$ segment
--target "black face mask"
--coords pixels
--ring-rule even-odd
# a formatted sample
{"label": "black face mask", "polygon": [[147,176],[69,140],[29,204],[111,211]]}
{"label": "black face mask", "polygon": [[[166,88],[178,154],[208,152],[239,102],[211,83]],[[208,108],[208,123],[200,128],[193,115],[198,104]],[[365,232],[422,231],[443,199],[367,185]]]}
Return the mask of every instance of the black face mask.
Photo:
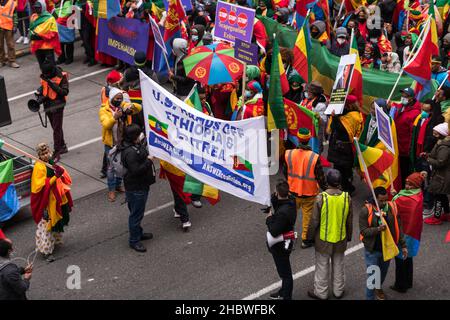
{"label": "black face mask", "polygon": [[112,103],[113,106],[117,108],[120,107],[123,101],[124,100],[113,100]]}
{"label": "black face mask", "polygon": [[366,20],[366,18],[364,18],[358,17],[358,21],[362,23],[364,23]]}
{"label": "black face mask", "polygon": [[311,35],[313,38],[317,38],[319,36],[319,32],[317,31],[311,31]]}

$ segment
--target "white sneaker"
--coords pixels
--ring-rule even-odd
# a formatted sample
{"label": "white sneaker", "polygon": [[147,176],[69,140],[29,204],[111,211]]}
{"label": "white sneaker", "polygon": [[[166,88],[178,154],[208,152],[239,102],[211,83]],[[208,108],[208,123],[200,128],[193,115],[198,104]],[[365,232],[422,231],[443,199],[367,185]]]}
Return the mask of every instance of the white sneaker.
{"label": "white sneaker", "polygon": [[423,218],[425,218],[429,217],[433,215],[433,209],[424,209],[423,212]]}
{"label": "white sneaker", "polygon": [[189,221],[184,223],[183,222],[182,227],[185,229],[191,227],[191,222]]}
{"label": "white sneaker", "polygon": [[195,200],[197,201],[192,201],[192,205],[196,208],[202,208],[202,202],[199,200]]}
{"label": "white sneaker", "polygon": [[30,41],[31,40],[27,37],[24,37],[24,42],[23,43],[24,45],[28,45]]}
{"label": "white sneaker", "polygon": [[16,43],[19,44],[23,42],[24,38],[25,37],[21,36],[17,39]]}
{"label": "white sneaker", "polygon": [[177,213],[175,209],[173,209],[174,214],[174,218],[180,218],[181,216]]}

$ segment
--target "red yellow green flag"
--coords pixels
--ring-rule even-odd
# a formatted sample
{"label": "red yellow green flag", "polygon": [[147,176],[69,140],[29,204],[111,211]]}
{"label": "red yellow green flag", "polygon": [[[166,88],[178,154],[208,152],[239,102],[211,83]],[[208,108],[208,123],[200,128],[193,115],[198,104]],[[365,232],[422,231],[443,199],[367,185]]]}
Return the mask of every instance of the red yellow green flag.
{"label": "red yellow green flag", "polygon": [[[367,170],[372,184],[376,180],[381,176],[382,176],[385,171],[392,166],[394,159],[393,155],[387,152],[380,149],[376,148],[369,147],[358,142],[359,143],[359,147],[361,151],[361,155],[367,167]],[[360,163],[361,171],[364,171],[364,167],[362,163]]]}
{"label": "red yellow green flag", "polygon": [[355,62],[353,74],[350,86],[351,90],[351,94],[357,97],[359,104],[360,108],[362,108],[363,104],[363,82],[361,64],[358,49],[356,38],[353,31],[352,30],[353,35],[352,36],[352,41],[350,49],[350,54],[356,54],[356,62]]}
{"label": "red yellow green flag", "polygon": [[308,19],[306,19],[304,24],[298,34],[293,50],[294,59],[293,64],[293,68],[297,71],[304,81],[304,82],[309,83],[311,80],[312,73],[311,70],[311,65],[309,57],[309,54],[311,46],[309,34],[309,26]]}

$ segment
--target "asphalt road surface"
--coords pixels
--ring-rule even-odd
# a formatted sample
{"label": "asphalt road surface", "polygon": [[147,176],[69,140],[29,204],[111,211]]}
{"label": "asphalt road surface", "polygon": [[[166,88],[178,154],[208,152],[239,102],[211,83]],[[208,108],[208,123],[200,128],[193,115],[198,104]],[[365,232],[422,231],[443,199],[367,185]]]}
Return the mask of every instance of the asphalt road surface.
{"label": "asphalt road surface", "polygon": [[[155,239],[145,242],[149,252],[140,255],[127,246],[127,223],[128,211],[122,194],[114,204],[106,200],[106,181],[99,178],[103,148],[100,138],[101,128],[98,119],[100,100],[100,90],[108,70],[99,66],[89,68],[82,64],[82,48],[77,43],[75,63],[63,68],[70,73],[70,93],[65,111],[64,126],[65,136],[70,152],[62,156],[61,162],[69,171],[73,179],[72,192],[75,202],[70,224],[64,235],[65,244],[55,251],[56,262],[48,264],[39,255],[36,259],[31,286],[28,296],[32,299],[268,299],[268,295],[280,285],[273,261],[265,245],[265,216],[260,210],[260,206],[221,192],[222,199],[214,208],[204,201],[203,209],[189,207],[192,225],[190,232],[183,233],[179,221],[173,218],[171,193],[167,181],[159,180],[152,186],[143,225],[144,229],[154,233]],[[439,226],[424,226],[420,252],[414,260],[414,288],[406,294],[399,294],[387,288],[393,283],[395,267],[392,262],[384,287],[388,299],[450,299],[449,284],[450,244],[444,242],[450,223]],[[0,68],[0,74],[5,77],[13,124],[0,129],[0,137],[32,153],[36,144],[44,141],[52,143],[52,131],[41,127],[38,116],[28,111],[26,103],[39,84],[38,65],[33,55],[18,59],[21,69]],[[356,178],[357,191],[354,197],[354,224],[353,241],[349,244],[346,259],[346,299],[364,299],[365,267],[362,246],[358,238],[358,213],[368,195],[368,189]],[[295,276],[293,299],[308,299],[306,291],[312,286],[314,271],[314,248],[302,249],[298,245],[290,257]],[[34,249],[35,226],[28,209],[23,209],[19,216],[23,219],[8,224],[4,231],[14,242],[17,257],[27,257]],[[73,267],[81,269],[81,289],[68,289],[67,283]],[[297,222],[297,230],[300,231],[300,217]],[[273,176],[270,181],[275,182],[278,176]]]}

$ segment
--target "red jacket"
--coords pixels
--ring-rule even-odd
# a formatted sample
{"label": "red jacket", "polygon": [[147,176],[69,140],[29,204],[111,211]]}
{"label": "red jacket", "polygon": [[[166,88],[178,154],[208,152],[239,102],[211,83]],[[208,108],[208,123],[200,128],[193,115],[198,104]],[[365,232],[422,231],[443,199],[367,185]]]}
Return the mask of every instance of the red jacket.
{"label": "red jacket", "polygon": [[397,136],[399,152],[399,156],[409,156],[413,130],[413,125],[416,118],[421,112],[421,108],[420,103],[416,100],[412,106],[406,106],[402,112],[401,110],[402,106],[398,106],[398,110],[395,116],[394,120],[397,131],[399,133]]}

